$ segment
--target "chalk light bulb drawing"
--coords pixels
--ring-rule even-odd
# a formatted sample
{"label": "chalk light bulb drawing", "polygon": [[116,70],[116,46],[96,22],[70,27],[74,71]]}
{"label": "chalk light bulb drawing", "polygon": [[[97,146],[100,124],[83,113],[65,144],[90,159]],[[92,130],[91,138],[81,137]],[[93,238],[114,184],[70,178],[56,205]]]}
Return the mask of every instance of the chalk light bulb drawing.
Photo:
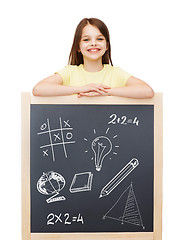
{"label": "chalk light bulb drawing", "polygon": [[96,170],[99,171],[101,170],[103,162],[106,156],[110,153],[112,149],[112,144],[108,137],[102,136],[98,136],[100,137],[96,137],[92,142],[91,147],[94,153]]}

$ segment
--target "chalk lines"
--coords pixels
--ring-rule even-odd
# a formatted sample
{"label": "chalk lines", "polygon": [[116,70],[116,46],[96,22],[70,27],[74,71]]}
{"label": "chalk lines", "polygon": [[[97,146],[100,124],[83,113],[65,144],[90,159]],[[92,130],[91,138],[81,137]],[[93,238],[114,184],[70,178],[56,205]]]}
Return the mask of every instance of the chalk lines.
{"label": "chalk lines", "polygon": [[120,170],[105,186],[101,191],[100,196],[101,197],[99,198],[104,197],[110,194],[124,179],[139,165],[139,163],[138,159],[134,158],[129,162],[129,163],[125,165],[125,167]]}
{"label": "chalk lines", "polygon": [[78,173],[74,175],[71,185],[69,190],[70,190],[71,193],[73,193],[85,191],[91,191],[92,185],[93,174],[90,172],[84,172],[82,173]]}
{"label": "chalk lines", "polygon": [[[55,158],[55,156],[54,147],[60,145],[64,146],[63,147],[64,154],[67,159],[68,156],[66,146],[66,145],[70,144],[74,144],[75,142],[76,141],[72,140],[73,136],[73,132],[72,134],[73,129],[70,124],[69,121],[70,120],[64,121],[62,122],[61,116],[59,119],[59,123],[60,127],[55,129],[51,129],[50,125],[50,121],[48,117],[46,121],[46,122],[41,125],[40,128],[41,132],[38,132],[37,135],[45,135],[45,134],[49,136],[49,143],[44,145],[40,146],[40,149],[46,149],[44,150],[43,151],[43,156],[48,156],[49,154],[48,148],[49,149],[50,147],[51,151],[53,161],[57,160]],[[64,127],[63,125],[64,123]]]}
{"label": "chalk lines", "polygon": [[[110,128],[108,127],[104,134],[96,137],[94,136],[93,139],[91,142],[90,147],[91,145],[91,149],[94,155],[93,158],[91,155],[91,160],[93,160],[94,158],[95,167],[97,171],[101,171],[103,164],[104,160],[109,157],[107,156],[112,152],[113,155],[117,155],[117,151],[116,153],[114,149],[113,151],[113,147],[118,148],[120,147],[118,145],[114,146],[111,138],[107,136],[110,131]],[[96,129],[93,129],[93,132],[95,136],[97,133]],[[86,137],[82,138],[88,143],[89,143],[89,141]],[[117,137],[117,135],[116,135],[112,137],[113,139]],[[86,149],[85,152],[86,153],[90,152]],[[111,160],[111,157],[108,158]]]}
{"label": "chalk lines", "polygon": [[37,183],[37,189],[41,194],[48,195],[53,195],[45,201],[48,203],[65,200],[66,198],[63,196],[55,197],[60,194],[59,193],[64,187],[66,182],[65,181],[64,177],[60,174],[56,172],[52,171],[48,171],[50,172],[43,172],[43,174],[40,178]]}
{"label": "chalk lines", "polygon": [[103,217],[103,219],[107,219],[106,218],[114,220],[119,221],[123,224],[124,223],[128,223],[133,225],[140,226],[144,229],[145,229],[142,219],[138,204],[136,198],[133,187],[133,186],[132,182],[129,187],[122,193],[118,199],[114,204],[106,213]]}
{"label": "chalk lines", "polygon": [[96,138],[92,141],[91,147],[94,153],[95,162],[96,170],[99,171],[101,170],[104,159],[111,151],[112,149],[112,144],[108,137],[102,136],[100,136]]}

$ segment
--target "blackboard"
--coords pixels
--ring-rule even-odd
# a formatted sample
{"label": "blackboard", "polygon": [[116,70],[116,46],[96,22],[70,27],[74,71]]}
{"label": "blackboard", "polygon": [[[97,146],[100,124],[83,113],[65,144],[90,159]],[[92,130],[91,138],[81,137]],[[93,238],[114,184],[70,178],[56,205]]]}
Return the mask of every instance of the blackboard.
{"label": "blackboard", "polygon": [[[63,104],[59,105],[39,104],[31,104],[30,119],[30,158],[31,210],[31,233],[86,232],[153,232],[153,221],[154,205],[153,207],[154,191],[154,105],[79,105]],[[102,165],[100,160],[103,159]]]}

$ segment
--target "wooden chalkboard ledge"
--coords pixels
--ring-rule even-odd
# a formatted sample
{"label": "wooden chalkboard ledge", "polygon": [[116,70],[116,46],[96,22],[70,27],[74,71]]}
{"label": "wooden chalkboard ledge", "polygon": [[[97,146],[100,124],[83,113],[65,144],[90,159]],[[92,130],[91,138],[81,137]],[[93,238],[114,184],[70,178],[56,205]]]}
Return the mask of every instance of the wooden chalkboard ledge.
{"label": "wooden chalkboard ledge", "polygon": [[76,95],[55,97],[39,97],[31,96],[31,103],[34,104],[78,104],[122,104],[153,104],[158,101],[162,97],[162,93],[155,93],[154,97],[149,99],[137,99],[118,97],[106,96],[89,98],[87,97],[78,98]]}
{"label": "wooden chalkboard ledge", "polygon": [[128,233],[124,233],[126,232],[122,233],[71,233],[66,234],[62,233],[50,233],[52,234],[45,233],[47,234],[39,233],[32,233],[31,236],[31,240],[55,240],[86,240],[97,240],[95,239],[104,240],[111,240],[109,239],[116,240],[122,239],[131,240],[153,240],[154,238],[154,234],[151,232],[144,232],[146,233],[141,232],[135,233],[136,232]]}

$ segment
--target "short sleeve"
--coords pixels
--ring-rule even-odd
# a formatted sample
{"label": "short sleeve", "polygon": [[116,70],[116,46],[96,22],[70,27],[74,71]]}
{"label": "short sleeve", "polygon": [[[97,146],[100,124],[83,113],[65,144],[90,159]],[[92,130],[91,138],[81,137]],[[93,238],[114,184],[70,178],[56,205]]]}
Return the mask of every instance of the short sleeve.
{"label": "short sleeve", "polygon": [[70,80],[70,71],[68,67],[66,65],[64,68],[54,73],[56,74],[60,74],[63,80],[63,85],[65,85],[69,86]]}
{"label": "short sleeve", "polygon": [[132,75],[119,67],[115,67],[116,83],[117,87],[124,86],[125,86],[128,79],[128,78],[132,76]]}

